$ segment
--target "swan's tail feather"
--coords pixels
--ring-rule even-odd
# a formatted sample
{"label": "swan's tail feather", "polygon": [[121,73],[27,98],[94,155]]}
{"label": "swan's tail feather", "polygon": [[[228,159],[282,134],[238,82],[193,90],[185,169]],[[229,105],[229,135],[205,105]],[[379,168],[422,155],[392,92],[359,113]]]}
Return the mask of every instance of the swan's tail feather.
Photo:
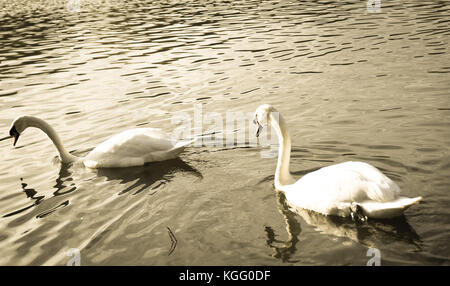
{"label": "swan's tail feather", "polygon": [[374,202],[372,201],[359,203],[363,211],[364,215],[371,218],[391,218],[401,216],[406,209],[422,200],[422,197],[411,198],[403,197],[399,197],[393,201],[385,202]]}
{"label": "swan's tail feather", "polygon": [[171,157],[175,158],[176,157],[182,152],[183,152],[186,147],[191,144],[195,142],[198,139],[193,139],[191,140],[186,140],[178,141],[174,146],[168,153],[169,153]]}
{"label": "swan's tail feather", "polygon": [[195,142],[199,138],[193,138],[195,139],[187,140],[178,141],[173,148],[173,150],[182,148],[183,149],[189,145]]}
{"label": "swan's tail feather", "polygon": [[172,148],[168,150],[156,151],[149,154],[144,158],[144,163],[162,161],[173,159],[175,159],[181,153],[182,153],[187,146],[195,141],[196,140],[182,140],[184,141],[179,141],[175,143],[175,144]]}

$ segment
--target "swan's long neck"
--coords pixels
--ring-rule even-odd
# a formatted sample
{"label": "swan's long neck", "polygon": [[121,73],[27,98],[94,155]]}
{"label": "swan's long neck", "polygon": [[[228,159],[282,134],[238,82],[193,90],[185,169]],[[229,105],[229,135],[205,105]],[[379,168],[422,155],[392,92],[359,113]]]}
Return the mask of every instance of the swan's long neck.
{"label": "swan's long neck", "polygon": [[283,185],[293,184],[294,180],[290,173],[289,169],[291,146],[291,140],[284,119],[279,112],[273,109],[270,114],[271,123],[275,130],[277,134],[279,142],[278,160],[275,175],[275,186],[278,190]]}
{"label": "swan's long neck", "polygon": [[46,122],[43,120],[36,117],[29,117],[28,116],[27,121],[29,127],[33,127],[41,129],[52,141],[57,149],[62,162],[65,163],[69,163],[78,160],[79,158],[70,154],[64,147],[58,135],[54,129]]}

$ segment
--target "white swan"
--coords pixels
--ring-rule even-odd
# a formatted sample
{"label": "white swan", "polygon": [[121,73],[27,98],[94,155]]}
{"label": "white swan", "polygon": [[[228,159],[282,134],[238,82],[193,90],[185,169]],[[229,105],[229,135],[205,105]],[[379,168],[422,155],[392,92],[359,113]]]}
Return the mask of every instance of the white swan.
{"label": "white swan", "polygon": [[265,104],[258,107],[255,113],[254,123],[258,125],[257,137],[262,129],[262,124],[272,124],[279,138],[279,150],[274,182],[276,189],[284,192],[288,202],[294,206],[315,211],[326,215],[351,216],[356,212],[362,212],[364,216],[374,218],[390,218],[402,215],[404,210],[410,206],[419,202],[423,197],[410,198],[399,196],[400,190],[396,183],[383,174],[376,168],[366,163],[360,162],[346,162],[325,167],[307,174],[297,181],[292,176],[289,171],[289,166],[291,146],[291,141],[283,118],[274,107]]}
{"label": "white swan", "polygon": [[184,149],[188,145],[194,141],[176,141],[160,130],[152,128],[138,128],[127,130],[115,135],[102,143],[94,149],[85,157],[77,157],[69,153],[64,147],[59,137],[54,129],[45,121],[36,117],[30,116],[20,116],[14,120],[11,126],[10,134],[14,139],[13,145],[15,146],[20,135],[27,127],[34,127],[40,129],[47,134],[57,148],[60,158],[63,163],[68,163],[80,161],[88,168],[105,168],[124,167],[141,166],[149,162],[166,160],[176,158]]}

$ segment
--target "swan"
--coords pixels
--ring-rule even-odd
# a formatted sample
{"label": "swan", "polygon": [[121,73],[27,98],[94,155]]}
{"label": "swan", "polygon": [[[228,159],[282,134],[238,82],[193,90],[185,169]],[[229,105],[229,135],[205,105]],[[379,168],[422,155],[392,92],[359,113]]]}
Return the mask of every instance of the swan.
{"label": "swan", "polygon": [[71,154],[65,149],[56,131],[46,122],[39,118],[31,116],[19,116],[12,122],[10,130],[10,136],[14,138],[13,146],[15,146],[20,135],[29,127],[35,127],[45,132],[54,144],[58,152],[62,163],[69,163],[81,161],[87,168],[107,168],[124,167],[141,166],[149,162],[162,161],[176,158],[184,149],[188,145],[194,141],[176,141],[159,129],[151,128],[137,128],[124,131],[111,137],[99,145],[84,157],[78,157]]}
{"label": "swan", "polygon": [[258,126],[256,136],[258,137],[263,127],[263,124],[272,125],[277,134],[279,142],[278,158],[274,181],[275,188],[285,193],[286,199],[292,206],[310,210],[326,215],[349,216],[358,215],[363,220],[367,218],[378,218],[383,219],[401,216],[404,210],[420,201],[422,197],[411,198],[400,196],[400,189],[397,184],[373,166],[363,162],[346,162],[328,166],[307,174],[296,181],[290,173],[289,168],[291,141],[284,118],[272,105],[264,104],[256,109],[253,122]]}

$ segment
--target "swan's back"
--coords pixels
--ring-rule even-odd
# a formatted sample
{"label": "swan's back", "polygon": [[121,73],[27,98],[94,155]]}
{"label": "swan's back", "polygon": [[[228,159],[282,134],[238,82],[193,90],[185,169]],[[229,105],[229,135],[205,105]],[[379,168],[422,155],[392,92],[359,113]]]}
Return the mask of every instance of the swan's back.
{"label": "swan's back", "polygon": [[176,142],[170,138],[167,134],[158,129],[152,128],[136,128],[127,130],[113,136],[96,147],[93,151],[120,155],[134,157],[151,152],[172,149]]}
{"label": "swan's back", "polygon": [[355,203],[369,202],[384,203],[394,201],[399,197],[400,190],[396,183],[383,174],[376,168],[366,163],[360,162],[346,162],[325,167],[313,172],[307,174],[295,183],[291,185],[284,186],[283,190],[286,194],[286,198],[295,205],[303,208],[310,209],[325,214],[348,215],[350,204]]}
{"label": "swan's back", "polygon": [[110,138],[99,145],[87,155],[84,161],[86,166],[91,168],[110,167],[121,167],[138,166],[153,161],[160,161],[174,158],[183,150],[178,147],[177,141],[173,139],[165,133],[159,129],[151,128],[137,128],[124,131]]}

